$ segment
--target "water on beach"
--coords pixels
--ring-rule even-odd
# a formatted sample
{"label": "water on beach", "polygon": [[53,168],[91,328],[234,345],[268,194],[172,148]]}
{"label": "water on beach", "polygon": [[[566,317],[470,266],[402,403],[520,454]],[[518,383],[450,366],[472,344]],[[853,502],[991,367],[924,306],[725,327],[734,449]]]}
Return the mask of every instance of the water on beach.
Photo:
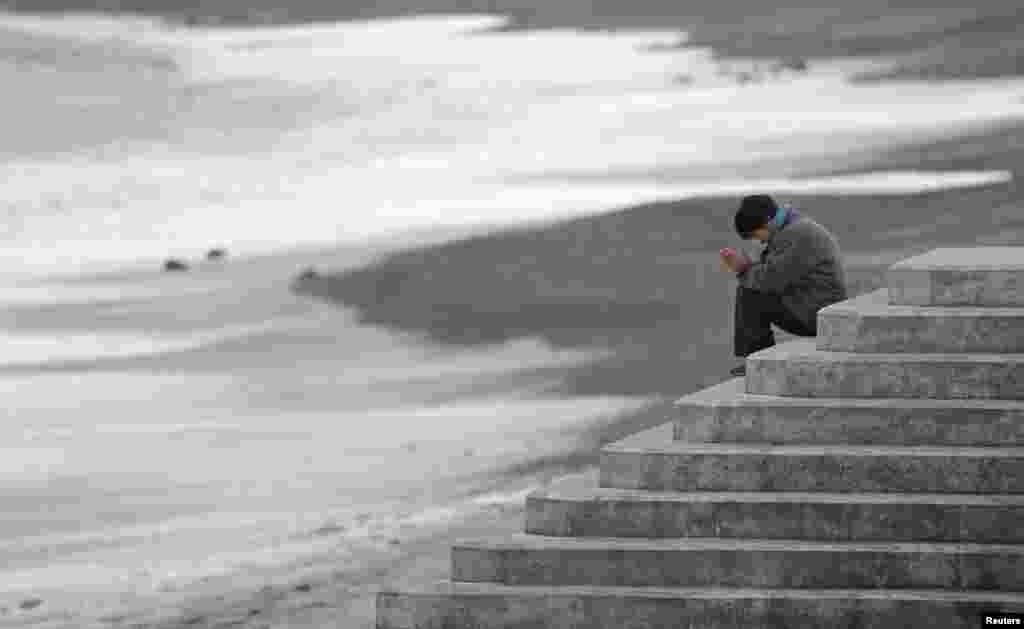
{"label": "water on beach", "polygon": [[[3,210],[0,391],[5,402],[0,430],[0,605],[12,610],[30,596],[48,601],[32,614],[99,614],[138,596],[160,596],[196,580],[254,563],[280,564],[337,546],[385,543],[402,523],[446,522],[478,503],[455,503],[468,482],[509,463],[579,448],[574,435],[586,425],[653,403],[645,398],[548,398],[538,394],[566,367],[601,358],[600,352],[557,350],[533,338],[477,349],[439,347],[421,338],[360,325],[351,312],[290,293],[289,280],[305,266],[339,269],[369,262],[394,242],[425,242],[430,230],[476,231],[590,213],[652,200],[745,193],[908,193],[1006,182],[1007,171],[887,171],[845,176],[808,176],[899,144],[949,137],[1024,116],[1024,80],[851,84],[848,75],[880,62],[841,60],[763,74],[763,80],[738,84],[707,50],[671,47],[685,34],[674,32],[493,31],[504,23],[498,16],[454,16],[262,28],[184,28],[149,19],[0,14],[0,80],[7,90],[0,125]],[[188,273],[163,273],[159,264],[172,255],[194,264]],[[202,261],[212,246],[227,247],[227,260]],[[519,486],[503,500],[522,500]]]}

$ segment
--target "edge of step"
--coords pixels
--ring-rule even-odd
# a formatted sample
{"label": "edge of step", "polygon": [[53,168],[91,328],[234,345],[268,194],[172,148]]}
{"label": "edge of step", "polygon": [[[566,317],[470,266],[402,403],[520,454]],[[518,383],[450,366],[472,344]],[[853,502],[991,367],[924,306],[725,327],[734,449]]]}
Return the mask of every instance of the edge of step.
{"label": "edge of step", "polygon": [[1024,446],[1024,400],[971,398],[959,399],[952,405],[948,399],[884,397],[815,397],[781,396],[747,393],[746,379],[740,376],[675,399],[672,412],[673,441],[720,443],[929,445],[966,446]]}
{"label": "edge of step", "polygon": [[376,594],[389,596],[400,595],[458,595],[559,596],[573,596],[632,597],[674,599],[690,598],[697,599],[796,599],[809,600],[832,599],[853,600],[960,601],[974,601],[982,603],[1004,603],[1024,606],[1024,593],[972,590],[865,589],[809,589],[698,587],[660,588],[656,587],[553,585],[513,586],[496,583],[437,581],[432,583],[398,588],[382,587]]}
{"label": "edge of step", "polygon": [[[740,408],[756,408],[771,407],[815,409],[824,406],[845,407],[863,409],[943,409],[949,407],[951,400],[928,398],[869,398],[807,397],[778,396],[746,392],[746,378],[735,377],[678,398],[672,404],[677,408],[700,406],[712,409],[719,407]],[[956,399],[955,403],[959,409],[1024,411],[1024,400],[1010,399]],[[835,352],[821,352],[831,354]]]}
{"label": "edge of step", "polygon": [[904,365],[921,364],[983,364],[996,363],[1002,365],[1024,366],[1024,353],[894,353],[867,353],[841,352],[817,349],[815,337],[794,339],[757,352],[747,357],[747,361],[762,362],[783,362],[798,360],[806,362],[837,363],[892,363]]}
{"label": "edge of step", "polygon": [[965,248],[938,248],[893,264],[886,270],[886,280],[890,301],[895,304],[908,304],[942,306],[974,305],[983,307],[1024,306],[1024,247],[1005,246],[983,247]]}
{"label": "edge of step", "polygon": [[920,554],[927,553],[952,554],[1024,554],[1024,544],[993,544],[962,542],[890,542],[834,541],[744,538],[674,538],[562,537],[522,533],[502,536],[481,536],[460,538],[452,543],[452,548],[509,551],[538,550],[570,550],[651,551],[656,552],[718,550],[761,552],[855,552]]}
{"label": "edge of step", "polygon": [[526,500],[550,500],[573,501],[653,503],[675,502],[682,503],[704,502],[708,503],[719,502],[821,504],[915,504],[930,505],[1024,507],[1024,494],[929,493],[875,492],[858,492],[842,493],[838,492],[746,491],[659,491],[600,487],[593,484],[591,477],[573,476],[557,480],[546,487],[535,489],[526,496]]}
{"label": "edge of step", "polygon": [[977,246],[975,247],[940,247],[902,260],[891,265],[889,269],[920,271],[1024,271],[1024,246]]}
{"label": "edge of step", "polygon": [[989,307],[972,305],[948,306],[901,304],[889,303],[889,288],[881,288],[834,303],[819,310],[819,316],[863,316],[893,318],[911,317],[964,318],[1024,318],[1024,307],[1016,306],[993,306]]}
{"label": "edge of step", "polygon": [[669,422],[631,435],[622,439],[602,446],[601,451],[615,454],[632,453],[641,454],[746,455],[795,456],[877,456],[907,457],[911,456],[963,458],[1024,458],[1024,446],[885,445],[811,444],[725,443],[695,442],[673,440],[673,422]]}

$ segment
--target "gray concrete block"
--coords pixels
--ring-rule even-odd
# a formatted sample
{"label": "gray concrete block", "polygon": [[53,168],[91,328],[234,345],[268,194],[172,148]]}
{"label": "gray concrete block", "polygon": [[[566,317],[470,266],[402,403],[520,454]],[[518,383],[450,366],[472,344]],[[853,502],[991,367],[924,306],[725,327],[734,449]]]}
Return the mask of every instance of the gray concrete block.
{"label": "gray concrete block", "polygon": [[1024,592],[1024,545],[838,542],[699,538],[642,540],[614,538],[567,538],[521,534],[509,537],[460,540],[452,546],[451,580],[465,582],[491,582],[509,585],[589,585],[647,587],[860,588],[978,589]]}
{"label": "gray concrete block", "polygon": [[1024,354],[869,354],[821,351],[816,348],[814,339],[799,339],[763,350],[747,357],[746,391],[750,394],[764,395],[843,398],[850,397],[919,398],[938,399],[989,399],[1024,400]]}
{"label": "gray concrete block", "polygon": [[747,394],[744,378],[735,378],[683,397],[675,402],[676,415],[672,438],[679,441],[785,444],[915,445],[1024,446],[1024,401],[1006,400],[960,400],[953,404],[946,400],[885,398],[808,398],[756,395]]}
{"label": "gray concrete block", "polygon": [[677,629],[691,627],[705,629],[777,629],[781,627],[856,627],[860,629],[890,629],[924,624],[951,629],[977,629],[981,612],[996,610],[1024,613],[1024,594],[1001,592],[865,589],[645,588],[601,586],[509,586],[500,584],[442,582],[411,590],[384,589],[377,592],[377,629],[616,629]]}
{"label": "gray concrete block", "polygon": [[951,306],[1024,306],[1024,247],[973,247],[969,248],[941,248],[900,262],[892,266],[886,274],[890,303],[898,305]]}
{"label": "gray concrete block", "polygon": [[1001,447],[802,445],[696,443],[671,440],[672,424],[664,424],[602,447],[600,457],[600,487],[665,491],[790,491],[975,493],[993,494],[1008,493],[1024,494],[1024,447],[1011,448]]}
{"label": "gray concrete block", "polygon": [[898,306],[889,304],[888,290],[883,289],[823,308],[818,314],[817,348],[824,351],[894,353],[1024,353],[1024,308],[944,307]]}
{"label": "gray concrete block", "polygon": [[524,531],[529,534],[568,537],[676,538],[703,537],[818,540],[825,541],[898,541],[1024,544],[1024,495],[790,492],[664,492],[591,487],[581,483],[565,482],[527,495]]}

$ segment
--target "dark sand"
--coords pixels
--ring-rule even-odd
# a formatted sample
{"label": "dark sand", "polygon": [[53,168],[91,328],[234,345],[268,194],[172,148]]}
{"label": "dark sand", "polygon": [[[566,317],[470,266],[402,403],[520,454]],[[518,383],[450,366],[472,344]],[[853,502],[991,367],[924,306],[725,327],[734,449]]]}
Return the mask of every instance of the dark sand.
{"label": "dark sand", "polygon": [[[357,309],[363,322],[422,333],[442,342],[464,344],[495,343],[526,336],[539,336],[559,347],[614,349],[615,357],[570,373],[567,383],[557,393],[573,395],[611,394],[672,396],[717,381],[731,360],[731,313],[734,282],[719,269],[716,250],[736,242],[730,222],[738,199],[726,198],[652,204],[569,221],[470,238],[444,245],[399,252],[374,265],[305,283],[302,289]],[[934,246],[1018,242],[1024,225],[1019,179],[981,188],[908,195],[832,196],[785,196],[806,213],[830,228],[839,238],[848,262],[853,295],[880,287],[881,273],[887,264]],[[955,143],[896,151],[879,159],[879,167],[1019,169],[1024,152],[1024,127],[1015,127]],[[686,369],[692,361],[700,361],[701,369]]]}
{"label": "dark sand", "polygon": [[[596,427],[583,444],[594,444],[560,460],[537,461],[505,472],[508,479],[547,468],[587,469],[597,463],[598,446],[671,418],[671,400],[722,380],[732,363],[731,338],[732,279],[719,269],[716,250],[734,241],[730,220],[738,199],[709,199],[656,204],[397,253],[372,266],[334,275],[302,286],[303,290],[358,309],[364,322],[423,333],[446,343],[483,344],[536,335],[560,347],[596,347],[613,349],[613,356],[594,365],[567,370],[562,384],[551,393],[570,395],[656,395],[665,402],[641,414]],[[844,248],[851,296],[884,287],[884,271],[893,262],[939,246],[1024,245],[1024,190],[1019,183],[1024,165],[1024,125],[989,130],[971,137],[891,151],[846,172],[881,168],[960,169],[993,169],[1013,171],[1015,179],[1007,183],[979,188],[910,195],[835,196],[787,196],[799,207],[834,231]],[[396,563],[390,586],[405,583],[409,573],[428,581],[447,577],[446,546],[426,546],[403,557],[417,568],[412,574]],[[437,544],[447,544],[460,535],[496,534],[522,524],[519,513],[493,531],[457,530]],[[351,621],[371,623],[354,610],[366,610],[368,604],[356,602]]]}
{"label": "dark sand", "polygon": [[[715,250],[734,241],[729,222],[737,199],[710,199],[650,205],[399,252],[366,267],[304,283],[298,290],[358,309],[364,322],[425,334],[446,343],[483,344],[525,336],[539,336],[559,347],[596,347],[613,349],[613,356],[595,365],[564,370],[563,384],[550,392],[559,395],[609,394],[652,395],[662,400],[646,410],[591,427],[574,453],[524,463],[501,471],[491,479],[495,488],[525,478],[549,479],[565,473],[593,473],[600,446],[670,419],[673,399],[725,379],[731,364],[731,310],[734,281],[719,269]],[[902,258],[940,246],[1024,244],[1024,214],[1019,179],[1024,161],[1024,126],[1015,126],[960,140],[900,150],[879,156],[872,167],[985,168],[1013,170],[1015,181],[981,188],[908,195],[786,197],[838,234],[847,263],[851,295],[882,287],[886,267]],[[159,615],[163,620],[139,624],[136,616],[110,626],[171,627],[373,627],[375,591],[448,578],[450,545],[459,539],[521,531],[522,505],[501,507],[441,532],[399,546],[356,572],[330,568],[329,561],[304,577],[208,583],[203,594]]]}

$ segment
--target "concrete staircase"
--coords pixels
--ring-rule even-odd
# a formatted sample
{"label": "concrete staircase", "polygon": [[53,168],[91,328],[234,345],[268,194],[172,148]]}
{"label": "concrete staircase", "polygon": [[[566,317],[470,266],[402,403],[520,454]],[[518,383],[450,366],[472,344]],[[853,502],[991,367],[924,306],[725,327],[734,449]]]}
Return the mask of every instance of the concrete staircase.
{"label": "concrete staircase", "polygon": [[525,532],[513,538],[466,540],[453,546],[451,580],[414,591],[381,591],[377,599],[378,629],[621,629],[847,627],[888,629],[902,627],[981,628],[983,612],[1024,613],[1024,248],[938,249],[892,266],[886,289],[830,306],[819,313],[819,337],[786,343],[749,356],[747,378],[731,380],[680,399],[674,421],[601,448],[599,487],[568,480],[527,497]]}

